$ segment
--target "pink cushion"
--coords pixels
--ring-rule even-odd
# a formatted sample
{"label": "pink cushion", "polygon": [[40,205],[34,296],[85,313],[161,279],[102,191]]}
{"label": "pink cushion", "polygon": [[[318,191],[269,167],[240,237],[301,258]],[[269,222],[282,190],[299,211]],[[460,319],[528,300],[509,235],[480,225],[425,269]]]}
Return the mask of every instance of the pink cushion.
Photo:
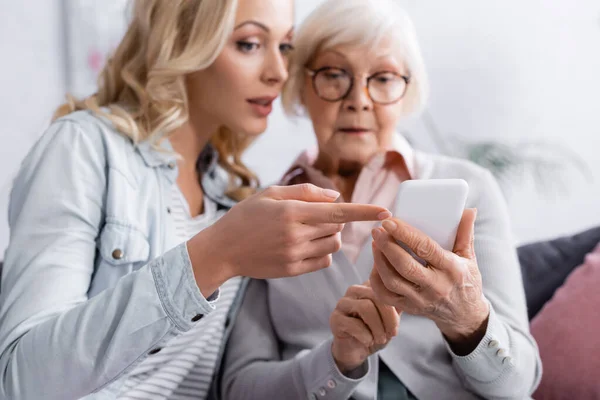
{"label": "pink cushion", "polygon": [[576,399],[589,400],[600,399],[600,244],[592,252],[587,255],[583,264],[573,271],[562,287],[557,290],[554,296],[531,322],[531,330],[539,345],[543,366],[543,375],[541,385],[533,396],[535,400]]}

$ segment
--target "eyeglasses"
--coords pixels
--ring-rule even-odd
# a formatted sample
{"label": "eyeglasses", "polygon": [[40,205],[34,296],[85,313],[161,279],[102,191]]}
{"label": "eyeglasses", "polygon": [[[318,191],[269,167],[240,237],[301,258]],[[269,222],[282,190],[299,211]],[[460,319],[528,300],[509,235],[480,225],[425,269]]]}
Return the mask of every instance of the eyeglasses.
{"label": "eyeglasses", "polygon": [[[324,100],[331,102],[336,102],[346,98],[350,93],[354,85],[354,77],[348,72],[343,69],[332,67],[324,67],[317,70],[306,68],[306,73],[312,77],[312,84],[314,89],[318,96]],[[394,103],[400,100],[405,93],[408,85],[410,81],[410,77],[405,76],[392,72],[385,71],[379,72],[368,77],[366,86],[369,97],[375,103],[386,105]]]}

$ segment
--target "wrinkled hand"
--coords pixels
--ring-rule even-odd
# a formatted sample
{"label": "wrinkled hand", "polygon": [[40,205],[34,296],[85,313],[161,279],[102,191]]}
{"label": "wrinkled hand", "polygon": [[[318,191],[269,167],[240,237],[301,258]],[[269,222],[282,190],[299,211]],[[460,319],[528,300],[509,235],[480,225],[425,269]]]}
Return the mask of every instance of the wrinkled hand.
{"label": "wrinkled hand", "polygon": [[[482,281],[474,250],[474,224],[477,210],[467,209],[463,214],[458,230],[453,252],[445,250],[430,238],[418,230],[397,219],[391,219],[383,222],[383,228],[373,229],[374,244],[373,248],[375,264],[370,280],[373,289],[380,300],[414,315],[421,315],[434,321],[455,351],[459,353],[467,354],[474,350],[485,334],[490,309],[482,293]],[[402,243],[427,264],[425,267],[395,241]]]}
{"label": "wrinkled hand", "polygon": [[372,354],[384,348],[393,337],[397,335],[400,314],[394,307],[383,304],[376,297],[368,282],[362,285],[354,285],[349,288],[344,296],[337,304],[330,318],[330,326],[334,337],[332,348],[333,357],[340,371],[345,374],[359,367]]}

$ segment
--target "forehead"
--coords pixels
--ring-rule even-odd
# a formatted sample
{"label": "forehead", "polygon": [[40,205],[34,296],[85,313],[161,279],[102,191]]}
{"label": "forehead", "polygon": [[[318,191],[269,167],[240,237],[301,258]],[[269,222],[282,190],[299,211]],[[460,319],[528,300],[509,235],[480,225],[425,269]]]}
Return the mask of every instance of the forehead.
{"label": "forehead", "polygon": [[271,29],[280,28],[289,30],[293,23],[294,13],[294,0],[238,0],[238,4],[235,21],[236,25],[251,20],[258,22]]}
{"label": "forehead", "polygon": [[340,44],[329,48],[325,48],[318,51],[314,58],[316,62],[323,61],[337,61],[347,63],[352,67],[357,69],[366,68],[384,63],[403,68],[404,64],[401,50],[397,43],[393,38],[387,36],[373,43],[350,43]]}

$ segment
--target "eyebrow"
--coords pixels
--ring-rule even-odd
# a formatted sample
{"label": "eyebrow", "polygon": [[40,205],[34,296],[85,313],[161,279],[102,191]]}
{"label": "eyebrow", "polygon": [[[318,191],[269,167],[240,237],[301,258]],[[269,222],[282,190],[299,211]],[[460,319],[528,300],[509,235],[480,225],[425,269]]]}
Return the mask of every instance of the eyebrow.
{"label": "eyebrow", "polygon": [[251,24],[256,26],[268,33],[270,32],[270,29],[265,25],[259,22],[253,20],[249,20],[241,23],[234,28],[234,30],[236,30],[246,25]]}
{"label": "eyebrow", "polygon": [[[322,52],[325,53],[333,53],[345,59],[347,59],[346,55],[338,51],[332,49]],[[391,53],[383,53],[374,57],[375,59],[379,59],[389,57],[393,57],[393,54]]]}

